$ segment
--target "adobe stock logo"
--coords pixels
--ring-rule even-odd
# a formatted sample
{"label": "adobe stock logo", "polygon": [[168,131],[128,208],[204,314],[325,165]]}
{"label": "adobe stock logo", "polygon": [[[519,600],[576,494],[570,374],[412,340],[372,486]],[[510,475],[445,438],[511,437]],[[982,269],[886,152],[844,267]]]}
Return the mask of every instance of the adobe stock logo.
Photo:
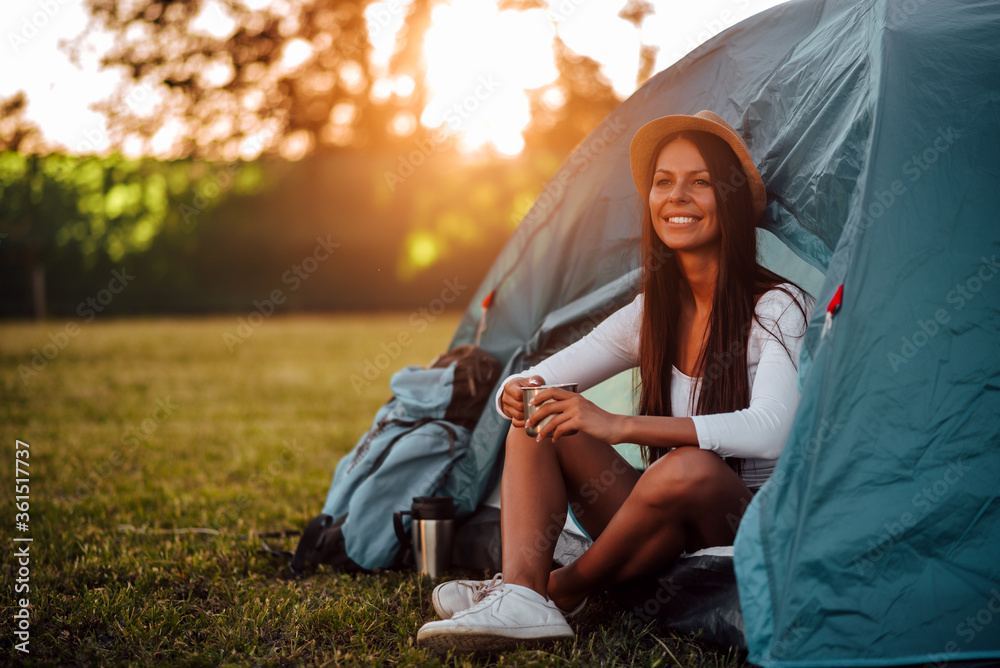
{"label": "adobe stock logo", "polygon": [[1000,270],[1000,262],[995,254],[991,258],[981,257],[981,263],[967,278],[954,285],[945,296],[946,303],[953,305],[951,311],[942,308],[935,310],[933,317],[917,321],[918,328],[909,335],[901,337],[901,346],[896,350],[887,353],[887,360],[894,372],[898,372],[901,367],[909,363],[952,319],[952,314],[963,310],[984,288],[985,284],[992,280]]}
{"label": "adobe stock logo", "polygon": [[[69,344],[72,339],[79,335],[82,329],[75,321],[68,321],[62,330],[49,334],[49,343],[31,350],[32,356],[29,362],[18,366],[18,372],[23,383],[27,385],[48,367],[49,363],[56,359]],[[120,270],[116,269],[111,272],[112,277],[105,288],[98,291],[95,296],[89,297],[79,303],[75,312],[82,318],[84,323],[91,323],[112,302],[116,295],[120,294],[136,277],[130,274],[123,265]]]}
{"label": "adobe stock logo", "polygon": [[[69,4],[69,0],[39,0],[34,7],[28,10],[37,9],[24,18],[21,24],[19,33],[9,32],[7,37],[14,53],[18,53],[26,44],[38,34],[59,11],[61,7]],[[8,3],[13,6],[16,3]]]}
{"label": "adobe stock logo", "polygon": [[[399,332],[393,340],[380,342],[380,351],[371,358],[365,359],[361,374],[352,374],[349,379],[356,394],[360,395],[361,391],[371,385],[405,350],[415,342],[414,336],[409,330],[405,329]],[[470,287],[459,282],[458,276],[453,281],[446,279],[439,297],[432,300],[427,305],[411,313],[408,320],[409,325],[418,334],[422,333],[452,304]]]}
{"label": "adobe stock logo", "polygon": [[[223,334],[222,339],[230,353],[235,353],[238,347],[249,339],[263,323],[277,311],[277,307],[285,303],[287,296],[286,291],[276,287],[262,300],[253,300],[252,304],[254,309],[247,314],[246,318],[239,317],[235,328]],[[325,237],[316,237],[316,244],[310,254],[306,256],[298,263],[293,265],[281,275],[282,282],[290,287],[289,292],[294,292],[319,269],[320,264],[329,259],[341,244],[332,242],[332,234]]]}
{"label": "adobe stock logo", "polygon": [[883,524],[881,533],[876,537],[868,538],[868,552],[855,556],[854,565],[860,577],[876,570],[876,564],[889,554],[893,547],[905,539],[908,532],[931,516],[932,511],[939,507],[942,502],[948,498],[966,473],[972,469],[960,459],[950,462],[946,470],[932,483],[926,484],[911,499],[912,511],[903,512],[896,518]]}
{"label": "adobe stock logo", "polygon": [[[443,125],[428,139],[423,139],[416,144],[416,148],[404,155],[399,155],[397,168],[394,172],[385,171],[382,176],[391,193],[410,176],[433,155],[446,150],[450,136]],[[498,81],[491,75],[483,75],[474,84],[474,90],[463,98],[456,101],[445,113],[445,120],[452,132],[457,132],[489,99],[502,86],[502,82]]]}

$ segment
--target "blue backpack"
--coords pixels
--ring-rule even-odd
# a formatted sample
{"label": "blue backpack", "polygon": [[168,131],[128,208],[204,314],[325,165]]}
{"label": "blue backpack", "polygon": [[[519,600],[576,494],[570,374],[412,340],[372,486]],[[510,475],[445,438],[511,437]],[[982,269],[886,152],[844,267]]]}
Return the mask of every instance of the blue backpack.
{"label": "blue backpack", "polygon": [[[413,497],[446,496],[454,498],[459,518],[476,510],[467,491],[458,488],[469,476],[454,474],[468,451],[473,429],[487,402],[491,399],[501,370],[500,363],[482,349],[468,344],[457,347],[427,367],[407,367],[394,374],[389,383],[394,396],[376,414],[371,427],[349,453],[338,462],[321,516],[314,518],[305,530],[290,566],[295,573],[302,573],[311,565],[326,563],[339,570],[351,571],[402,566],[402,549],[393,527],[393,512],[410,508]],[[409,532],[411,520],[408,516],[403,519],[405,531]]]}

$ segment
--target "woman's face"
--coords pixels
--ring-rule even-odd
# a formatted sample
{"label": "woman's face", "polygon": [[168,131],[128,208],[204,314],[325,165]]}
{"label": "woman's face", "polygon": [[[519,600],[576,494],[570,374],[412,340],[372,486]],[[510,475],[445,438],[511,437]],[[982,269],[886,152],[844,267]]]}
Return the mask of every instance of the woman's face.
{"label": "woman's face", "polygon": [[718,248],[721,238],[721,228],[717,213],[716,198],[711,175],[700,152],[694,143],[684,138],[677,138],[663,147],[657,159],[648,200],[652,223],[657,234],[666,246],[674,250],[691,252]]}

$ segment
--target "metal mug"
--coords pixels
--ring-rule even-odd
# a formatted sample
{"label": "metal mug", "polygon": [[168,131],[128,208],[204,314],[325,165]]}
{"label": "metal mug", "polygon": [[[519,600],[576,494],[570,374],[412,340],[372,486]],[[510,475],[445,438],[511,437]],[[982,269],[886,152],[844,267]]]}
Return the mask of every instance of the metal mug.
{"label": "metal mug", "polygon": [[[565,389],[572,392],[576,392],[578,387],[578,383],[565,383],[558,384],[535,386],[522,386],[522,393],[526,420],[533,416],[540,406],[534,406],[529,403],[539,391],[546,389],[551,388],[558,388]],[[549,416],[537,425],[525,427],[526,433],[530,436],[537,436],[541,428],[553,417]],[[542,404],[547,403],[554,400],[550,399]]]}
{"label": "metal mug", "polygon": [[[444,573],[451,566],[455,527],[455,508],[453,499],[449,497],[414,497],[410,510],[395,512],[393,518],[394,528],[398,538],[405,548],[413,548],[416,570],[435,578]],[[412,519],[410,536],[404,531],[403,522],[403,515],[410,515]]]}

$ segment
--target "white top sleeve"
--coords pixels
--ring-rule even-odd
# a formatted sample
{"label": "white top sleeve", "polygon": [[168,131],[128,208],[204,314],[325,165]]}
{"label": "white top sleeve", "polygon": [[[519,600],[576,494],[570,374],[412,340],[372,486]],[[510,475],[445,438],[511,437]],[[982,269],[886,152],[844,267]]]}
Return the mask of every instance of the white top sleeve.
{"label": "white top sleeve", "polygon": [[[751,397],[749,408],[729,413],[693,416],[700,447],[723,456],[775,460],[781,454],[800,398],[797,385],[797,363],[808,320],[814,301],[802,292],[798,293],[802,309],[783,291],[771,290],[760,298],[755,311],[762,323],[754,322],[748,344],[748,367],[751,385]],[[797,292],[794,287],[786,284],[789,290]]]}
{"label": "white top sleeve", "polygon": [[521,373],[512,375],[504,380],[495,397],[496,410],[503,418],[510,419],[502,412],[501,403],[503,388],[511,379],[521,377],[541,376],[547,384],[578,383],[578,390],[582,392],[615,375],[620,372],[636,366],[642,303],[642,294],[629,304],[610,315],[586,336],[527,370]]}
{"label": "white top sleeve", "polygon": [[[782,290],[772,289],[759,299],[755,310],[761,322],[754,321],[748,343],[747,358],[751,387],[751,400],[748,408],[729,413],[693,417],[700,447],[726,457],[775,460],[784,446],[799,399],[796,364],[814,300],[790,284],[783,284],[805,308],[805,318],[793,299]],[[513,378],[539,375],[549,384],[577,382],[581,392],[622,371],[636,366],[643,298],[640,294],[635,300],[610,316],[587,336],[522,373],[513,375],[504,380],[496,396],[496,409],[504,418],[500,401],[504,385]],[[688,397],[672,397],[673,414],[678,417],[687,417]],[[675,369],[673,375],[688,378]]]}

